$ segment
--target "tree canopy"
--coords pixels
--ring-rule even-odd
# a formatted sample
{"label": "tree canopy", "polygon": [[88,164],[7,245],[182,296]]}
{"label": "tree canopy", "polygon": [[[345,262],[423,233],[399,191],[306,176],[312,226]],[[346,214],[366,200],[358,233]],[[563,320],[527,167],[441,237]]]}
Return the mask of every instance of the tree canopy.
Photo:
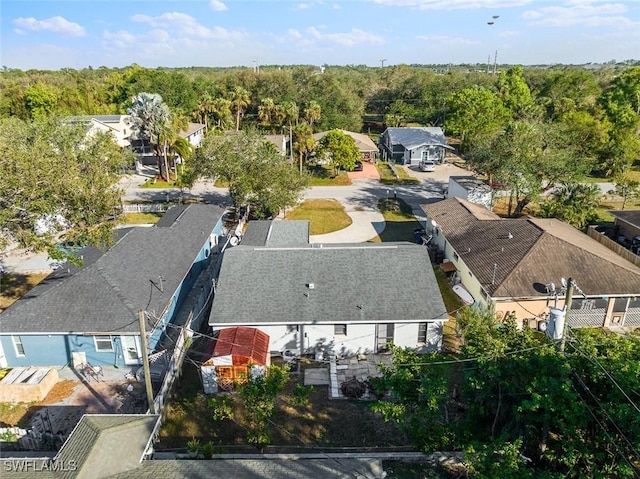
{"label": "tree canopy", "polygon": [[53,118],[28,122],[12,118],[0,120],[0,226],[0,246],[4,247],[11,242],[17,242],[20,246],[40,251],[46,250],[52,258],[59,259],[64,255],[55,245],[61,234],[81,244],[101,245],[110,242],[113,221],[108,219],[118,211],[121,193],[116,186],[125,165],[131,163],[131,158],[117,146],[109,134],[97,132],[87,136],[84,126],[65,123]]}
{"label": "tree canopy", "polygon": [[371,381],[374,392],[388,395],[372,407],[387,419],[398,422],[413,439],[415,446],[426,452],[441,450],[465,450],[469,477],[530,477],[549,478],[608,477],[631,478],[640,473],[638,446],[640,439],[640,417],[636,392],[640,386],[640,335],[620,336],[599,330],[570,330],[566,353],[559,352],[551,340],[527,328],[519,329],[511,317],[498,324],[492,311],[465,307],[457,317],[464,344],[460,356],[421,355],[409,349],[393,348],[393,365],[381,368],[382,378]]}
{"label": "tree canopy", "polygon": [[207,135],[197,152],[191,166],[188,181],[192,184],[198,177],[206,177],[214,180],[218,179],[228,184],[230,194],[236,206],[249,206],[256,217],[269,217],[277,214],[284,208],[295,205],[306,184],[306,177],[300,174],[292,164],[278,152],[275,146],[266,141],[256,131],[243,131],[233,135]]}
{"label": "tree canopy", "polygon": [[356,162],[361,158],[361,154],[357,147],[353,138],[339,130],[331,130],[319,142],[319,147],[316,155],[321,158],[326,158],[330,160],[337,174],[337,170],[342,169],[348,171],[352,171],[355,167]]}

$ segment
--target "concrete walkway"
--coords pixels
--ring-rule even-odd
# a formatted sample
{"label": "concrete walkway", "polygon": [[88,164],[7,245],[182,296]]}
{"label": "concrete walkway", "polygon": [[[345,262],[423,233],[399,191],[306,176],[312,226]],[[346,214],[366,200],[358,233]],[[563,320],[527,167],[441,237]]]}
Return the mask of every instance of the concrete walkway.
{"label": "concrete walkway", "polygon": [[373,238],[383,231],[385,227],[385,223],[383,215],[378,211],[348,211],[347,214],[352,218],[352,224],[346,228],[330,233],[310,236],[310,243],[322,243],[326,244],[347,243],[354,243],[365,242]]}

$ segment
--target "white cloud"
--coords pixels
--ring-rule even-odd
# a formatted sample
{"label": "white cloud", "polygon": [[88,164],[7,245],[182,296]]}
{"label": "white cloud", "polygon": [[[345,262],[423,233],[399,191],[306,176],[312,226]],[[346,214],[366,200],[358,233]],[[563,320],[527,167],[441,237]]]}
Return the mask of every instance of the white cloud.
{"label": "white cloud", "polygon": [[437,44],[453,46],[460,45],[475,45],[480,42],[460,37],[455,37],[443,35],[418,35],[416,39],[429,42],[433,44]]}
{"label": "white cloud", "polygon": [[376,35],[359,29],[353,29],[349,32],[341,33],[322,33],[319,28],[314,27],[310,27],[305,31],[314,39],[326,43],[349,47],[355,46],[361,44],[382,44],[386,41],[381,37]]}
{"label": "white cloud", "polygon": [[212,10],[217,11],[224,11],[228,10],[228,7],[222,2],[218,0],[211,0],[209,5]]}
{"label": "white cloud", "polygon": [[372,2],[393,7],[406,7],[423,10],[449,10],[472,9],[495,9],[525,6],[534,0],[374,0]]}
{"label": "white cloud", "polygon": [[132,21],[140,23],[146,23],[155,28],[167,29],[171,29],[173,35],[179,38],[221,39],[239,38],[243,36],[240,32],[232,32],[221,27],[217,27],[209,28],[202,25],[194,18],[187,14],[176,12],[168,12],[159,16],[153,17],[142,14],[137,14],[131,17]]}
{"label": "white cloud", "polygon": [[533,25],[559,27],[565,27],[578,25],[591,27],[606,26],[627,27],[636,26],[640,26],[639,22],[634,22],[623,15],[629,10],[626,5],[619,3],[606,3],[598,5],[591,1],[580,0],[574,0],[563,6],[553,6],[545,7],[534,10],[528,10],[523,13],[523,18]]}
{"label": "white cloud", "polygon": [[26,34],[26,31],[47,31],[58,34],[76,37],[84,36],[86,33],[85,28],[76,23],[71,22],[60,16],[56,16],[43,20],[38,20],[32,17],[26,18],[22,17],[14,19],[12,23],[17,27],[16,33]]}
{"label": "white cloud", "polygon": [[306,10],[311,8],[312,7],[310,4],[306,3],[299,3],[294,6],[293,7],[294,10]]}

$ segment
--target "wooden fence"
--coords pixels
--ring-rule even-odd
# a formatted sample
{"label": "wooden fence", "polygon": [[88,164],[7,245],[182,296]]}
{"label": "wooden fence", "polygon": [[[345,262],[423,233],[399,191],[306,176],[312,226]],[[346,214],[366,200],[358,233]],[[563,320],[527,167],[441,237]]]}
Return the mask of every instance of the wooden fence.
{"label": "wooden fence", "polygon": [[630,262],[636,265],[636,266],[640,266],[640,257],[632,252],[622,245],[612,240],[605,235],[596,231],[595,226],[590,226],[587,231],[587,234],[592,238],[599,242],[625,259]]}

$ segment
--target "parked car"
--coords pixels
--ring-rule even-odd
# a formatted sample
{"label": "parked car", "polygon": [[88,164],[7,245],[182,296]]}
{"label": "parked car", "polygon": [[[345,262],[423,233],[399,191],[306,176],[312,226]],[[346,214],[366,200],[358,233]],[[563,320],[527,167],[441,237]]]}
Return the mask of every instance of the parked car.
{"label": "parked car", "polygon": [[422,160],[419,165],[420,170],[424,172],[431,172],[435,171],[435,169],[436,165],[434,161],[430,160]]}
{"label": "parked car", "polygon": [[363,165],[361,161],[356,161],[355,166],[353,171],[363,171]]}

